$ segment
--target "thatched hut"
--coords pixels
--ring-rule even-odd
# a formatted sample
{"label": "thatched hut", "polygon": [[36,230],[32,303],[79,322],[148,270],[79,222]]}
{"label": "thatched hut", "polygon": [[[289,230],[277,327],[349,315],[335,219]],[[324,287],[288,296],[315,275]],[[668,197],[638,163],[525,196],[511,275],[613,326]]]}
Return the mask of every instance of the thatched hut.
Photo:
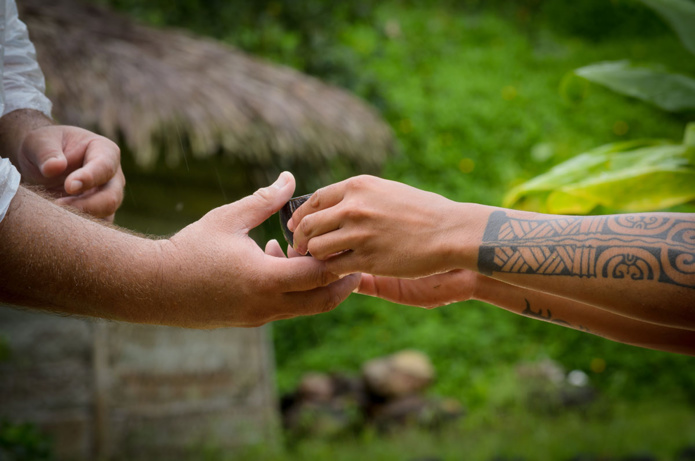
{"label": "thatched hut", "polygon": [[[117,216],[118,223],[148,232],[171,232],[217,205],[234,199],[244,189],[264,182],[279,170],[324,165],[341,158],[363,171],[374,171],[393,148],[392,132],[371,108],[348,93],[287,68],[263,62],[230,47],[180,31],[150,29],[109,11],[65,0],[21,0],[20,15],[27,24],[47,80],[48,94],[54,103],[54,115],[60,122],[89,128],[119,141],[124,151],[124,167],[128,181],[124,206]],[[0,338],[8,342],[12,358],[0,364],[0,418],[37,423],[53,435],[59,459],[174,459],[199,444],[219,448],[273,441],[277,422],[273,378],[273,355],[266,329],[201,331],[87,321],[0,308]],[[160,226],[163,219],[178,213],[180,217]],[[144,222],[146,214],[157,218]]]}
{"label": "thatched hut", "polygon": [[378,167],[394,146],[390,129],[373,109],[349,93],[286,67],[268,63],[221,43],[193,36],[180,30],[157,30],[143,26],[105,9],[76,3],[72,0],[21,0],[21,16],[28,26],[47,80],[48,94],[55,105],[55,117],[62,122],[94,129],[112,138],[121,137],[140,165],[152,165],[160,152],[166,152],[167,160],[175,164],[188,152],[196,157],[206,157],[222,151],[224,155],[251,160],[259,164],[270,165],[279,158],[318,161],[339,156],[353,160],[365,168]]}
{"label": "thatched hut", "polygon": [[20,15],[27,24],[47,81],[47,92],[54,104],[54,116],[59,122],[85,127],[118,141],[124,153],[122,160],[128,181],[126,199],[115,220],[121,225],[151,234],[168,234],[195,220],[211,208],[233,200],[271,182],[281,170],[291,170],[298,179],[298,193],[307,193],[335,179],[328,171],[342,171],[344,175],[377,172],[387,156],[395,149],[392,131],[373,108],[347,92],[289,68],[266,62],[221,43],[182,31],[152,29],[107,9],[70,0],[21,0]]}

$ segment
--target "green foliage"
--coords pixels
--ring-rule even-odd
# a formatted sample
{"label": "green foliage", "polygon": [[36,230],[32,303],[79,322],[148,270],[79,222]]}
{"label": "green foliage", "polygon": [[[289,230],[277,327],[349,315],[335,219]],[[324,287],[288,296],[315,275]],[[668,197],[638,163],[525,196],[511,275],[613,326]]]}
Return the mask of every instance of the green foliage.
{"label": "green foliage", "polygon": [[[659,69],[635,65],[627,61],[599,63],[583,67],[574,71],[575,75],[585,79],[602,85],[616,92],[647,101],[665,110],[675,112],[687,110],[695,110],[695,78]],[[692,25],[695,27],[695,20]]]}
{"label": "green foliage", "polygon": [[368,22],[374,8],[373,3],[367,0],[359,0],[347,2],[331,2],[319,0],[260,0],[251,2],[240,0],[184,0],[172,2],[167,0],[90,0],[94,3],[108,5],[127,12],[141,21],[158,26],[181,27],[237,46],[251,53],[286,64],[344,87],[352,89],[369,87],[371,91],[378,91],[373,86],[375,82],[359,69],[353,50],[341,44],[337,38],[347,26],[355,22]]}
{"label": "green foliage", "polygon": [[[558,415],[549,422],[546,416],[531,412],[525,407],[498,409],[492,412],[470,414],[459,423],[434,433],[409,428],[386,436],[367,431],[356,436],[336,440],[314,439],[305,440],[286,452],[270,452],[261,446],[240,450],[232,456],[206,457],[205,460],[268,461],[314,460],[351,461],[358,459],[367,459],[371,461],[392,461],[438,459],[445,461],[481,461],[522,459],[544,461],[579,459],[641,459],[637,455],[649,453],[657,460],[676,460],[678,451],[695,442],[695,423],[687,407],[664,406],[661,401],[653,400],[635,404],[625,405],[602,401],[585,410],[569,410]],[[672,431],[663,428],[672,428],[686,435],[679,439],[674,439]]]}
{"label": "green foliage", "polygon": [[52,446],[50,441],[37,427],[32,424],[26,423],[13,423],[6,420],[0,420],[0,460],[15,461],[49,461],[55,459],[52,452]]}
{"label": "green foliage", "polygon": [[678,145],[663,141],[639,140],[605,145],[575,157],[553,168],[547,172],[511,190],[505,198],[502,206],[559,214],[589,214],[599,206],[623,212],[637,212],[658,210],[695,200],[695,144],[688,144],[695,139],[695,123],[688,125],[684,142]]}
{"label": "green foliage", "polygon": [[[695,146],[692,142],[695,124],[691,124],[687,129],[684,144],[670,145],[645,140],[602,146],[556,166],[548,172],[514,188],[505,197],[504,206],[561,214],[588,214],[600,206],[608,210],[637,212],[659,210],[691,201],[695,198]],[[627,61],[597,63],[577,69],[563,80],[562,89],[567,100],[579,100],[586,88],[577,89],[575,76],[604,86],[619,93],[640,99],[672,112],[695,110],[695,78],[653,67],[636,66]],[[646,4],[658,11],[675,31],[686,48],[695,55],[695,4],[687,0],[643,0]]]}
{"label": "green foliage", "polygon": [[639,0],[643,3],[658,12],[677,34],[684,45],[694,56],[695,54],[695,3],[690,0]]}

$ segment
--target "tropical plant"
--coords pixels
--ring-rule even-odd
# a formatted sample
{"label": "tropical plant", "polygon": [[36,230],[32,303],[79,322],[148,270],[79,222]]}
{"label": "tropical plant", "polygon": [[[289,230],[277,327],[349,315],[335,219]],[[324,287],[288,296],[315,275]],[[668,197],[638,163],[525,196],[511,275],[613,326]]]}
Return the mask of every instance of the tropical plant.
{"label": "tropical plant", "polygon": [[[647,211],[665,208],[695,200],[695,122],[687,126],[683,144],[677,144],[664,140],[638,140],[605,145],[579,155],[512,189],[504,198],[504,206],[563,214],[588,214],[600,206],[617,211]],[[639,65],[625,60],[597,63],[574,70],[563,79],[560,92],[569,100],[584,92],[588,81],[601,85],[621,94],[643,100],[669,112],[681,112],[695,110],[695,77],[669,71],[659,64]],[[656,11],[675,32],[686,49],[695,56],[695,2],[688,0],[639,0]]]}

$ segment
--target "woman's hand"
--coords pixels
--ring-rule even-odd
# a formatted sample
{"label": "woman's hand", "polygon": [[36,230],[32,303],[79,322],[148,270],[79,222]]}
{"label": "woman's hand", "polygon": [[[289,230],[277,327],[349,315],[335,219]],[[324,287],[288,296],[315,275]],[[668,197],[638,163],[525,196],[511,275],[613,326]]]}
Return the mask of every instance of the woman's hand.
{"label": "woman's hand", "polygon": [[404,278],[418,278],[455,269],[452,247],[457,227],[457,204],[439,195],[414,188],[400,183],[369,176],[358,176],[318,190],[294,214],[288,225],[294,233],[295,250],[304,255],[308,250],[314,258],[326,261],[328,270],[339,275],[361,272],[377,275]]}

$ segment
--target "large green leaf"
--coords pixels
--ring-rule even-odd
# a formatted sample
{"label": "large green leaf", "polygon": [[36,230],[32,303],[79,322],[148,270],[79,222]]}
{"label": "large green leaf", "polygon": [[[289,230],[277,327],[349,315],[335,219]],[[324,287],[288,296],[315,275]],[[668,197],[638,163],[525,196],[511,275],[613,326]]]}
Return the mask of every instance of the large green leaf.
{"label": "large green leaf", "polygon": [[691,53],[695,54],[695,2],[688,0],[641,0],[644,4],[653,9],[662,16],[667,23],[672,27],[677,34],[684,45]]}
{"label": "large green leaf", "polygon": [[674,112],[695,109],[695,79],[685,75],[673,73],[663,70],[645,67],[635,66],[628,61],[614,61],[593,64],[574,70],[575,74],[588,80],[605,86],[616,92],[641,99],[652,103],[665,110]]}
{"label": "large green leaf", "polygon": [[695,199],[695,167],[692,162],[694,146],[688,143],[695,140],[695,124],[690,124],[686,132],[686,142],[682,144],[673,144],[666,141],[637,141],[605,145],[576,157],[555,167],[546,173],[514,188],[505,198],[503,206],[560,214],[587,214],[599,205],[619,211],[649,211],[661,209]]}

